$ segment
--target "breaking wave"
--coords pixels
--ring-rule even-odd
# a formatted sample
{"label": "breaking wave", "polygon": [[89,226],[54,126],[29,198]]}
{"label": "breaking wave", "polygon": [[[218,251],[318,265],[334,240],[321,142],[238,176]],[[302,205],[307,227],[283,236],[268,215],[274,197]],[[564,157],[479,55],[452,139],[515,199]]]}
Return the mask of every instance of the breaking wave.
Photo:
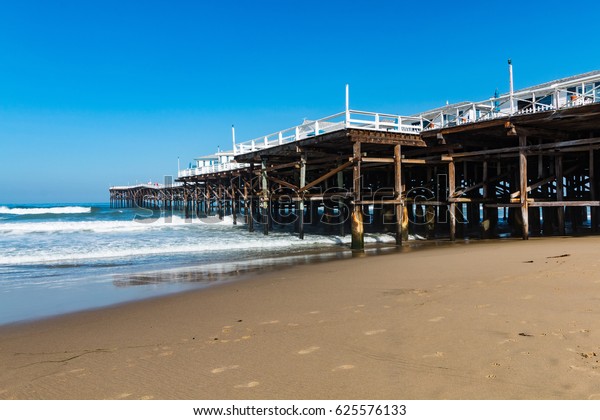
{"label": "breaking wave", "polygon": [[0,214],[21,215],[32,215],[55,214],[72,214],[91,213],[92,209],[91,207],[72,206],[43,208],[43,207],[15,208],[11,208],[4,206],[0,206]]}

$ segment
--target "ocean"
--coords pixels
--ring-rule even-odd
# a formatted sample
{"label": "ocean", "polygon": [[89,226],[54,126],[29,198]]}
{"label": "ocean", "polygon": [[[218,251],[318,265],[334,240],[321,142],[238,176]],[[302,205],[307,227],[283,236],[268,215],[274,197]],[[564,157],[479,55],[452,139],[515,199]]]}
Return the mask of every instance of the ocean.
{"label": "ocean", "polygon": [[[178,212],[151,217],[149,212],[139,209],[111,208],[105,203],[59,204],[41,205],[0,205],[0,324],[18,322],[110,305],[198,288],[234,280],[242,275],[283,265],[310,263],[318,260],[351,257],[348,244],[351,237],[308,233],[302,241],[287,227],[277,229],[265,237],[260,230],[250,233],[243,223],[234,226],[231,217],[186,219]],[[394,244],[393,235],[367,235],[366,243]]]}

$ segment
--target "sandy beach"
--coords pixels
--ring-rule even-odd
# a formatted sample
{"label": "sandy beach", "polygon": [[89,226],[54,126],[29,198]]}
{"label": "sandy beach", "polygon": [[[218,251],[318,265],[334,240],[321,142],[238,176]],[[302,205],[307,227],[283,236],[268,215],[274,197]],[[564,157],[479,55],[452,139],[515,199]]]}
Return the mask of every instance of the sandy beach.
{"label": "sandy beach", "polygon": [[0,399],[600,399],[600,237],[582,237],[460,243],[388,255],[361,257],[269,271],[248,279],[206,289],[23,324],[0,327]]}

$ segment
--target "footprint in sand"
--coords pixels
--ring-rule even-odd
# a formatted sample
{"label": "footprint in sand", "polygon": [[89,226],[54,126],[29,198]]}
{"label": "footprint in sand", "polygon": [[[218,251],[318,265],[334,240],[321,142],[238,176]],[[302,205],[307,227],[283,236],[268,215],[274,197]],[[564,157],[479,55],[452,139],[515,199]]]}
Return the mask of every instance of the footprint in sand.
{"label": "footprint in sand", "polygon": [[355,368],[355,366],[353,365],[340,365],[342,366],[338,366],[332,369],[333,372],[340,371],[349,370]]}
{"label": "footprint in sand", "polygon": [[444,357],[444,353],[438,351],[438,352],[431,354],[424,355],[421,357],[426,358],[437,358]]}
{"label": "footprint in sand", "polygon": [[269,321],[261,322],[260,325],[267,325],[276,324],[280,322],[279,320],[273,320]]}
{"label": "footprint in sand", "polygon": [[446,317],[442,316],[438,316],[440,317],[436,317],[428,320],[430,322],[438,322],[444,319]]}
{"label": "footprint in sand", "polygon": [[309,314],[315,315],[313,314],[318,314],[321,312],[317,310],[314,311],[309,312]]}
{"label": "footprint in sand", "polygon": [[160,353],[159,356],[164,357],[170,356],[174,354],[174,352],[172,351],[167,351]]}
{"label": "footprint in sand", "polygon": [[379,329],[377,330],[373,330],[364,332],[365,335],[369,336],[379,334],[386,332],[386,330],[384,329]]}
{"label": "footprint in sand", "polygon": [[74,369],[69,371],[69,373],[78,373],[82,372],[86,370],[85,368],[82,368],[78,369]]}
{"label": "footprint in sand", "polygon": [[295,323],[288,323],[287,326],[292,327],[296,327],[300,325],[296,323]]}
{"label": "footprint in sand", "polygon": [[128,397],[132,395],[131,393],[123,393],[119,395],[114,399],[123,399]]}
{"label": "footprint in sand", "polygon": [[260,383],[256,381],[252,381],[246,384],[235,385],[234,388],[239,388],[237,389],[244,388],[252,388],[258,386]]}
{"label": "footprint in sand", "polygon": [[152,395],[146,395],[141,397],[140,396],[140,400],[150,400],[154,399],[154,396]]}
{"label": "footprint in sand", "polygon": [[305,349],[303,349],[297,352],[298,354],[303,355],[309,354],[319,349],[321,347],[316,346],[312,346]]}
{"label": "footprint in sand", "polygon": [[228,370],[231,370],[239,368],[239,365],[229,365],[231,366],[227,366],[213,369],[212,371],[211,369],[211,373],[216,374],[218,374],[224,372]]}

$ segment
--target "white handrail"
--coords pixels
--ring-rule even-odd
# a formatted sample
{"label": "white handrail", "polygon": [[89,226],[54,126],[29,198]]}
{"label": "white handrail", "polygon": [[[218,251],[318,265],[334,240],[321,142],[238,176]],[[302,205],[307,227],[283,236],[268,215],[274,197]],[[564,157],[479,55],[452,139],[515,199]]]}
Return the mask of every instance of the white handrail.
{"label": "white handrail", "polygon": [[511,108],[511,94],[505,94],[478,102],[467,102],[443,107],[420,114],[425,120],[424,130],[436,129],[463,124],[515,115],[529,114],[585,105],[593,103],[600,103],[600,76],[597,72],[591,75],[577,77],[551,84],[547,84],[514,92],[512,99],[513,103]]}

